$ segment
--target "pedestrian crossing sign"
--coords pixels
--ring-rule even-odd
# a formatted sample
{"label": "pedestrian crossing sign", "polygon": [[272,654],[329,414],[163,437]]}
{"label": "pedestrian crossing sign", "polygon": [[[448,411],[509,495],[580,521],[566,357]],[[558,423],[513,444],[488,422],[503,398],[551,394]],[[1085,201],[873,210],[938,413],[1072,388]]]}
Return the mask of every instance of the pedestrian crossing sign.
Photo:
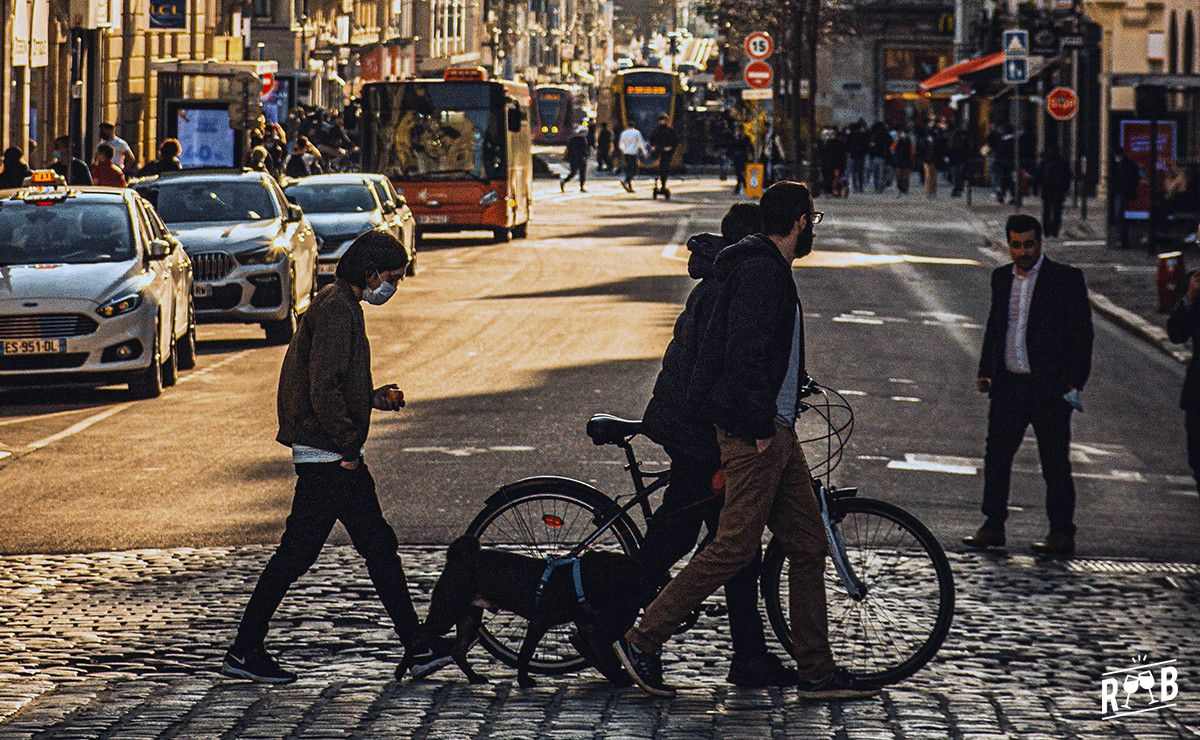
{"label": "pedestrian crossing sign", "polygon": [[1007,59],[1004,64],[1004,79],[1006,83],[1011,84],[1025,83],[1028,79],[1028,59],[1019,57]]}
{"label": "pedestrian crossing sign", "polygon": [[1015,29],[1004,31],[1004,53],[1007,58],[1028,56],[1029,52],[1029,38],[1027,30]]}

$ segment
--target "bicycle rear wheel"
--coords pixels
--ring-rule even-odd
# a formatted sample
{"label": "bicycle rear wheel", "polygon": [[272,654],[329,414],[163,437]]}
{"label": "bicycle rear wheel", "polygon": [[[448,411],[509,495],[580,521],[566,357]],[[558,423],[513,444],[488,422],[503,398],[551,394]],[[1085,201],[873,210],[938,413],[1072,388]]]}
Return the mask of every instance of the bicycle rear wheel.
{"label": "bicycle rear wheel", "polygon": [[[861,601],[851,597],[829,558],[826,563],[825,582],[828,610],[828,635],[836,662],[859,678],[888,685],[910,677],[932,659],[948,634],[953,617],[955,596],[951,567],[938,541],[919,520],[896,506],[872,499],[848,498],[831,500],[831,515],[853,572],[867,590]],[[794,658],[795,652],[790,635],[788,613],[788,563],[782,542],[773,537],[763,558],[762,589],[768,615],[776,636]]]}
{"label": "bicycle rear wheel", "polygon": [[[505,499],[487,505],[469,526],[466,534],[479,538],[482,547],[506,550],[534,558],[561,557],[593,533],[597,527],[618,511],[617,505],[600,491],[574,481],[549,478],[523,482]],[[575,628],[568,624],[552,628],[541,641],[530,663],[530,672],[551,675],[570,673],[589,664],[570,643]],[[481,645],[504,663],[514,668],[527,623],[523,617],[507,612],[485,613],[479,636]],[[635,554],[642,537],[632,520],[622,514],[589,549]]]}

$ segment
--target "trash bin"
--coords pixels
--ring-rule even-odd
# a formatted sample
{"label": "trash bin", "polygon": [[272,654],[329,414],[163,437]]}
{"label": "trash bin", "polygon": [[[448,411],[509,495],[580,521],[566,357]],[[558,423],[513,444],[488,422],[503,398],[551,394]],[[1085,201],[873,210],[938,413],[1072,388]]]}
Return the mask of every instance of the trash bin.
{"label": "trash bin", "polygon": [[1183,256],[1181,250],[1157,254],[1157,263],[1156,282],[1158,297],[1158,312],[1163,313],[1168,313],[1173,310],[1184,290],[1186,273]]}

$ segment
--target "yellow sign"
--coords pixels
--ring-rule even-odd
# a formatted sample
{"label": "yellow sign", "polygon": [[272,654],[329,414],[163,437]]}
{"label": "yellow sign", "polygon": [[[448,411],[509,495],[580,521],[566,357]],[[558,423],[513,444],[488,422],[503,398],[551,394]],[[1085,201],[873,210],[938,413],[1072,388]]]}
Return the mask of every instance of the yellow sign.
{"label": "yellow sign", "polygon": [[626,89],[626,93],[632,95],[665,95],[669,92],[665,86],[649,85],[629,85]]}
{"label": "yellow sign", "polygon": [[754,163],[746,165],[745,174],[745,183],[744,192],[746,197],[756,199],[761,197],[764,190],[765,168],[763,164]]}

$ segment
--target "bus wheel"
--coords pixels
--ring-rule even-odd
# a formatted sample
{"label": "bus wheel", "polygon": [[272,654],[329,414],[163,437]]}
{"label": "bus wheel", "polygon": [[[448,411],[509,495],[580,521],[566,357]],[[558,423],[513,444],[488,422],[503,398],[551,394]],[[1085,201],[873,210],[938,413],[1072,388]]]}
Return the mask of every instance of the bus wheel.
{"label": "bus wheel", "polygon": [[511,237],[511,231],[507,228],[499,228],[493,230],[493,243],[503,243],[509,241]]}
{"label": "bus wheel", "polygon": [[518,239],[523,239],[527,237],[528,229],[528,221],[514,227],[512,231],[513,238]]}

